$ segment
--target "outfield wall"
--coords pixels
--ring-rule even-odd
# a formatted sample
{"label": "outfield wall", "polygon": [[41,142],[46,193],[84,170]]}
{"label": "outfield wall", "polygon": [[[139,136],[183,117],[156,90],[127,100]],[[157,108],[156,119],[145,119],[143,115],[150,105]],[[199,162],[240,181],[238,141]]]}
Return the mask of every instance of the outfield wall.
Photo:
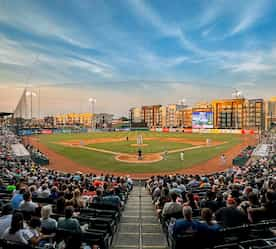
{"label": "outfield wall", "polygon": [[189,129],[183,128],[153,128],[149,130],[151,131],[169,133],[179,132],[180,133],[196,133],[215,134],[253,134],[258,134],[258,132],[253,130],[235,129],[197,129],[187,128]]}
{"label": "outfield wall", "polygon": [[[253,134],[258,134],[258,131],[251,130],[247,130],[241,129],[243,130],[233,129],[197,129],[187,128],[189,129],[183,128],[163,128],[141,129],[137,129],[133,128],[135,129],[131,129],[131,131],[150,131],[154,132],[173,133],[194,133],[215,134],[243,134],[247,135],[250,134],[255,135]],[[95,130],[85,128],[77,129],[73,129],[66,128],[62,129],[22,129],[18,131],[18,135],[23,136],[27,136],[39,134],[59,134],[80,133],[95,132]],[[113,131],[130,131],[129,127],[122,129],[116,129]],[[101,132],[109,132],[111,131],[97,129],[96,131]]]}

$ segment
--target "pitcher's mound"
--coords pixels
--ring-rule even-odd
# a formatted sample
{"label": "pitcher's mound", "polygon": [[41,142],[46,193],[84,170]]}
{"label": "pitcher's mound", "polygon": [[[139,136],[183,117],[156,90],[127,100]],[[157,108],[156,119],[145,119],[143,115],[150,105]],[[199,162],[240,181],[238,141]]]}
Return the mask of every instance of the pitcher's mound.
{"label": "pitcher's mound", "polygon": [[142,145],[136,144],[131,144],[131,146],[136,147],[144,147],[149,145],[147,144],[140,144]]}
{"label": "pitcher's mound", "polygon": [[120,154],[115,157],[116,160],[127,163],[152,163],[157,162],[162,160],[164,158],[159,154],[144,154],[142,160],[138,160],[138,158],[136,154]]}

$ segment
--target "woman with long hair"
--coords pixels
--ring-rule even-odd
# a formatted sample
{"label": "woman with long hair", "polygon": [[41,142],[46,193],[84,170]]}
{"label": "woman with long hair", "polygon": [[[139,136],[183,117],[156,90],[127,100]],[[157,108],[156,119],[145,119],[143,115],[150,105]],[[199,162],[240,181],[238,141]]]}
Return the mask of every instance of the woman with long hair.
{"label": "woman with long hair", "polygon": [[23,215],[20,213],[14,213],[12,217],[12,219],[10,227],[6,229],[1,238],[9,241],[16,242],[24,244],[28,244],[28,240],[25,238],[28,238],[28,236],[26,236],[26,230],[24,230]]}
{"label": "woman with long hair", "polygon": [[85,205],[83,200],[79,189],[76,189],[73,193],[73,198],[66,202],[66,206],[73,206],[75,210],[79,210],[80,208],[84,208]]}

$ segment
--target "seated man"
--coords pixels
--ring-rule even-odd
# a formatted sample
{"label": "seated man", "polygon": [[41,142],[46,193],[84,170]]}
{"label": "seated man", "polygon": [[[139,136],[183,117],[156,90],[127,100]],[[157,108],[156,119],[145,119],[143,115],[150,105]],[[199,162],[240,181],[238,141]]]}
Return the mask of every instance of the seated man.
{"label": "seated man", "polygon": [[205,231],[207,227],[206,224],[203,224],[197,221],[192,220],[192,208],[189,206],[184,206],[182,212],[183,210],[183,213],[184,219],[177,219],[175,223],[172,230],[173,234],[173,236],[176,236],[178,234],[192,234],[198,232]]}
{"label": "seated man", "polygon": [[73,208],[72,206],[67,206],[65,209],[65,217],[63,218],[64,217],[59,218],[58,223],[58,229],[62,229],[71,231],[72,232],[81,232],[81,230],[80,225],[78,220],[74,218],[72,218],[74,209]]}
{"label": "seated man", "polygon": [[36,203],[32,202],[32,196],[30,192],[28,191],[23,194],[23,201],[20,203],[19,208],[21,211],[30,212],[35,212],[37,207],[39,206]]}
{"label": "seated man", "polygon": [[18,193],[15,193],[11,200],[11,202],[13,209],[18,209],[20,204],[23,200],[23,195],[25,192],[25,188],[21,188]]}
{"label": "seated man", "polygon": [[162,212],[162,216],[165,217],[173,214],[180,213],[181,213],[182,207],[179,203],[176,202],[178,196],[177,193],[173,192],[170,193],[171,200],[170,202],[166,202],[164,205]]}
{"label": "seated man", "polygon": [[123,205],[122,204],[119,196],[115,194],[115,190],[114,189],[110,189],[109,193],[107,194],[109,195],[104,196],[103,199],[103,203],[106,204],[119,208]]}
{"label": "seated man", "polygon": [[240,226],[249,222],[248,221],[247,215],[243,212],[237,209],[237,207],[235,199],[231,197],[228,197],[227,202],[227,207],[220,208],[216,213],[215,216],[216,216],[216,220],[221,223],[222,226],[227,227],[231,227]]}
{"label": "seated man", "polygon": [[92,202],[93,203],[98,204],[102,204],[103,202],[103,190],[101,188],[97,188],[96,191],[96,196],[93,197]]}

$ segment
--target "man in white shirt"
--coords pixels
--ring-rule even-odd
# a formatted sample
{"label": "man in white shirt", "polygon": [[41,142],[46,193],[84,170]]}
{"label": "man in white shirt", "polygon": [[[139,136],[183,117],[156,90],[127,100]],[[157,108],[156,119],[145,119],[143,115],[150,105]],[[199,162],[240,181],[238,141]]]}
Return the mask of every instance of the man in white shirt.
{"label": "man in white shirt", "polygon": [[180,160],[183,161],[184,159],[184,151],[181,151],[180,154]]}
{"label": "man in white shirt", "polygon": [[37,207],[39,206],[37,204],[32,202],[32,196],[30,192],[29,191],[25,193],[24,193],[23,197],[23,201],[20,203],[19,208],[20,210],[28,212],[35,212]]}

